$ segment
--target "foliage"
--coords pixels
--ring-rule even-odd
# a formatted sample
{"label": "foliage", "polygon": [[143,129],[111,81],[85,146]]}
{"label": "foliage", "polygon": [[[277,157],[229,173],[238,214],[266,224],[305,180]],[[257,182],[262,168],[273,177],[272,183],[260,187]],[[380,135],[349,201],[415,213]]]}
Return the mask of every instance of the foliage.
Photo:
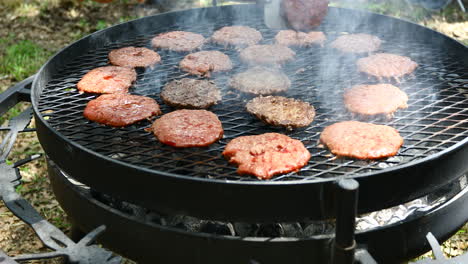
{"label": "foliage", "polygon": [[[41,47],[31,41],[27,40],[24,40],[17,43],[7,47],[4,51],[4,56],[0,60],[0,75],[4,75],[11,76],[14,80],[18,81],[22,80],[35,73],[51,54]],[[2,42],[8,42],[3,39]]]}

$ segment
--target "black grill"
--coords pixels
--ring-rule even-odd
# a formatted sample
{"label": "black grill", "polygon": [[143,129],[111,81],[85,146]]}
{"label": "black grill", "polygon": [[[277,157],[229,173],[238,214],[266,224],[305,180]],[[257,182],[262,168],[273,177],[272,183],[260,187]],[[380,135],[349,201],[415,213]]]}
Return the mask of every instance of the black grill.
{"label": "black grill", "polygon": [[[82,115],[85,106],[95,95],[77,93],[76,84],[86,72],[96,67],[108,65],[107,54],[114,49],[127,46],[139,46],[150,47],[150,39],[159,33],[175,30],[185,30],[203,34],[206,38],[222,26],[244,24],[260,30],[264,37],[263,44],[273,43],[276,31],[266,28],[259,16],[237,23],[232,19],[216,20],[215,24],[205,20],[193,25],[185,23],[159,28],[124,42],[106,44],[95,50],[89,50],[76,59],[68,61],[61,71],[48,82],[39,100],[39,111],[51,126],[64,136],[90,150],[108,157],[142,168],[187,176],[220,180],[259,181],[253,177],[242,177],[237,175],[235,166],[228,164],[221,154],[227,142],[236,137],[271,132],[284,133],[303,142],[312,154],[311,162],[299,172],[274,177],[272,181],[300,180],[310,182],[339,179],[344,175],[361,175],[419,160],[440,152],[464,140],[468,135],[468,74],[459,58],[445,49],[427,41],[402,37],[407,35],[392,31],[388,28],[378,29],[365,25],[359,25],[352,33],[367,33],[376,35],[385,40],[381,51],[407,56],[420,64],[414,74],[403,79],[397,85],[409,95],[408,109],[396,111],[394,118],[389,120],[381,117],[366,120],[375,123],[389,125],[397,129],[406,141],[397,156],[380,161],[361,161],[343,158],[337,159],[326,149],[320,146],[318,139],[323,128],[338,121],[356,119],[343,108],[342,97],[344,89],[358,84],[379,82],[357,72],[355,65],[357,57],[343,56],[325,46],[298,50],[295,61],[284,65],[283,69],[292,81],[292,87],[283,95],[300,99],[311,103],[316,109],[317,115],[313,123],[307,128],[288,131],[263,124],[245,111],[245,102],[253,97],[240,94],[227,86],[227,80],[233,74],[247,69],[239,60],[237,50],[207,43],[202,50],[219,50],[229,55],[235,66],[232,72],[213,75],[215,82],[222,89],[223,101],[210,109],[219,116],[225,131],[225,137],[217,143],[205,148],[176,149],[159,143],[152,134],[145,130],[152,124],[148,120],[126,128],[111,128],[88,121]],[[163,114],[175,110],[163,104],[159,97],[162,87],[171,80],[188,76],[178,69],[178,63],[186,54],[163,51],[158,51],[162,57],[162,63],[153,69],[139,70],[136,84],[130,89],[130,93],[152,97],[161,103]],[[319,30],[326,32],[328,43],[347,30],[341,25],[326,21]],[[385,81],[395,83],[395,79]]]}

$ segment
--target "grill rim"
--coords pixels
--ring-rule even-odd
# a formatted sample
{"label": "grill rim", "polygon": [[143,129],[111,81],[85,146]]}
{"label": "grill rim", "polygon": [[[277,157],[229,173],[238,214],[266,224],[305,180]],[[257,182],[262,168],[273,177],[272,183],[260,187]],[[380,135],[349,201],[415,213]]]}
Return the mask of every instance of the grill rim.
{"label": "grill rim", "polygon": [[[48,124],[41,114],[38,108],[39,95],[38,89],[39,83],[43,78],[41,75],[57,57],[73,46],[81,46],[82,42],[94,36],[105,33],[123,25],[156,17],[159,17],[164,14],[178,14],[184,12],[188,12],[207,9],[213,9],[226,8],[226,6],[222,7],[197,8],[180,11],[174,11],[141,18],[115,25],[106,29],[95,32],[76,41],[58,52],[43,65],[35,76],[33,83],[32,101],[35,117],[39,119],[44,125],[58,137],[62,138],[69,144],[90,154],[111,162],[121,165],[144,171],[151,174],[156,174],[164,176],[210,182],[221,182],[230,184],[234,183],[239,184],[257,185],[284,184],[296,184],[307,183],[307,180],[270,181],[251,181],[245,182],[226,180],[199,178],[161,171],[153,169],[149,169],[117,160],[104,155],[84,147],[62,135]],[[419,159],[387,168],[377,172],[361,173],[345,176],[355,179],[393,172],[397,170],[405,169],[437,158],[464,146],[468,143],[468,137],[444,150],[424,158]],[[421,28],[428,30],[456,43],[464,46],[462,43],[438,32],[421,26],[410,21],[401,19],[397,19]],[[369,15],[374,15],[396,20],[396,18],[371,12],[353,9],[329,7],[333,9],[344,10],[351,10],[355,12],[367,13]],[[313,180],[318,183],[334,181],[334,179],[327,179],[321,178]],[[246,6],[244,3],[236,6]]]}
{"label": "grill rim", "polygon": [[[200,12],[198,8],[184,11],[178,11],[147,17],[124,23],[99,31],[73,43],[56,54],[40,69],[33,82],[32,101],[39,139],[45,151],[60,167],[69,169],[69,173],[82,182],[100,191],[122,197],[131,202],[164,212],[185,214],[204,217],[208,215],[214,219],[228,218],[232,220],[255,219],[269,219],[287,220],[302,217],[322,218],[332,216],[334,212],[330,197],[333,192],[333,183],[335,179],[316,179],[312,182],[302,180],[280,181],[250,181],[246,182],[203,178],[199,178],[143,168],[135,165],[119,161],[87,149],[63,136],[49,125],[37,108],[41,92],[40,88],[45,86],[45,80],[51,73],[50,68],[59,68],[61,66],[53,60],[78,52],[85,47],[90,51],[91,41],[102,41],[101,36],[106,41],[111,41],[112,33],[118,27],[123,30],[132,23],[143,23],[147,20],[164,21],[161,17],[179,15],[184,12]],[[407,182],[408,171],[419,174],[432,173],[423,188],[408,193],[386,194],[392,196],[385,199],[379,197],[373,204],[360,198],[360,213],[372,211],[381,207],[390,207],[424,195],[440,187],[466,171],[468,167],[462,162],[453,164],[453,160],[462,160],[468,156],[468,137],[447,149],[423,158],[376,172],[348,175],[342,177],[357,179],[366,188],[375,188],[376,183],[388,182],[394,187],[396,182]],[[308,203],[297,204],[308,210],[282,209],[283,214],[273,207],[253,210],[244,208],[236,193],[240,191],[248,197],[241,198],[246,201],[253,197],[262,197],[260,193],[277,194],[286,197],[307,197]],[[213,208],[219,209],[220,204],[206,206],[206,201],[211,201],[213,196],[203,194],[192,201],[178,201],[164,201],[164,192],[169,193],[164,189],[175,190],[183,185],[189,192],[193,192],[192,187],[201,192],[205,191],[210,194],[217,194],[229,200],[228,204],[237,206],[233,211],[223,210],[212,212]],[[424,35],[435,34],[436,40],[446,44],[449,50],[468,58],[466,47],[442,34],[412,23]],[[148,192],[162,192],[163,201],[156,204],[154,201],[158,195],[141,194],[141,183],[134,183],[125,175],[131,175],[140,182],[156,183],[154,189],[144,189]],[[376,19],[391,19],[396,23],[409,23],[401,20],[369,12],[337,8],[332,8],[339,12],[356,12],[360,15],[369,16],[377,16]],[[213,7],[201,11],[225,9],[229,12],[236,12],[236,8],[252,8],[247,5],[237,5],[235,6]],[[445,167],[450,166],[450,174],[440,178],[441,171],[433,172],[439,163],[444,163]],[[113,174],[102,179],[100,171],[105,173],[114,172],[120,177],[116,183],[108,184],[114,180]],[[101,168],[110,165],[111,169],[107,171]],[[76,165],[81,161],[90,166]],[[304,194],[296,194],[299,189]],[[67,158],[74,154],[73,159]],[[174,20],[167,19],[170,23]]]}

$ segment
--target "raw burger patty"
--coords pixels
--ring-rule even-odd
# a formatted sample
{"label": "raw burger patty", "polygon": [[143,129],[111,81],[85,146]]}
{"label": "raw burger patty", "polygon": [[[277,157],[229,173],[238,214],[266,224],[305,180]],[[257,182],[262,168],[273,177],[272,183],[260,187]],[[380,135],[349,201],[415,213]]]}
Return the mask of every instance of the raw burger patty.
{"label": "raw burger patty", "polygon": [[311,155],[301,142],[284,135],[276,133],[267,133],[262,135],[250,136],[241,136],[230,141],[225,148],[223,155],[232,163],[239,165],[237,172],[240,174],[250,174],[255,176],[260,179],[269,179],[273,176],[279,174],[297,171],[308,163]]}
{"label": "raw burger patty", "polygon": [[227,71],[232,69],[232,63],[229,57],[223,53],[218,51],[202,51],[194,53],[188,55],[181,61],[179,65],[181,69],[194,75],[203,75],[209,77],[211,72]]}
{"label": "raw burger patty", "polygon": [[407,57],[386,53],[378,53],[365,58],[362,58],[357,61],[357,65],[359,70],[360,71],[379,78],[385,77],[389,78],[391,77],[398,78],[411,73],[418,67],[418,64]]}
{"label": "raw burger patty", "polygon": [[164,115],[153,123],[152,128],[155,135],[159,141],[165,144],[176,147],[202,147],[210,145],[220,139],[223,135],[223,130],[221,122],[214,113],[204,110],[187,110],[178,110]]}
{"label": "raw burger patty", "polygon": [[364,34],[350,34],[348,35],[344,35],[339,37],[331,43],[331,47],[346,53],[370,53],[376,51],[380,48],[382,41],[377,37],[372,35]]}
{"label": "raw burger patty", "polygon": [[309,125],[313,120],[315,116],[315,108],[308,103],[296,99],[277,96],[272,96],[262,97],[260,96],[249,101],[246,106],[248,112],[254,115],[258,118],[267,123],[274,126],[279,126],[289,128],[305,127]]}
{"label": "raw burger patty", "polygon": [[398,109],[403,109],[407,107],[408,96],[397,87],[390,84],[378,84],[376,85],[360,85],[354,86],[344,93],[344,102],[347,109],[351,112],[363,115],[373,115],[382,114],[391,115]]}
{"label": "raw burger patty", "polygon": [[322,32],[311,32],[307,33],[290,30],[282,30],[275,36],[276,44],[287,46],[292,46],[303,47],[310,46],[314,44],[323,45],[326,40],[326,35]]}
{"label": "raw burger patty", "polygon": [[189,108],[200,109],[209,107],[221,100],[221,94],[219,89],[213,82],[206,80],[200,80],[185,78],[184,79],[172,81],[166,85],[161,93],[161,96],[165,103],[171,106],[181,108]]}
{"label": "raw burger patty", "polygon": [[279,45],[255,45],[247,47],[240,52],[240,56],[241,60],[247,63],[252,64],[282,64],[293,59],[296,55],[294,51],[289,48],[285,46]]}
{"label": "raw burger patty", "polygon": [[156,101],[151,98],[141,96],[126,94],[106,94],[100,96],[96,99],[90,101],[87,105],[84,111],[84,116],[89,120],[115,127],[123,127],[148,118],[152,116],[161,114],[160,108]]}
{"label": "raw burger patty", "polygon": [[110,63],[117,66],[132,67],[146,67],[151,66],[160,62],[161,58],[159,54],[149,49],[145,48],[127,47],[111,51],[108,56]]}
{"label": "raw burger patty", "polygon": [[343,122],[339,122],[325,128],[320,137],[320,141],[328,147],[332,153],[338,156],[343,156],[360,159],[379,159],[396,155],[399,149],[403,144],[403,139],[399,134],[397,130],[389,126],[379,125],[354,121],[347,121]]}
{"label": "raw burger patty", "polygon": [[211,39],[215,43],[223,45],[253,45],[258,43],[263,38],[261,33],[255,29],[245,26],[228,26],[220,29],[215,32],[214,33]]}
{"label": "raw burger patty", "polygon": [[96,68],[84,75],[82,79],[78,82],[77,86],[78,90],[82,92],[97,93],[127,93],[129,88],[136,79],[137,75],[134,69],[130,68],[115,66],[107,66],[103,67]]}
{"label": "raw burger patty", "polygon": [[286,0],[281,2],[281,9],[286,17],[291,27],[296,30],[309,30],[320,25],[322,21],[325,17],[328,11],[328,0]]}
{"label": "raw burger patty", "polygon": [[157,48],[166,49],[179,52],[186,52],[194,50],[201,47],[204,43],[205,39],[202,35],[190,32],[180,31],[174,31],[170,32],[164,33],[158,35],[152,39],[152,47]]}
{"label": "raw burger patty", "polygon": [[289,89],[291,83],[289,79],[285,74],[278,70],[261,67],[254,67],[244,72],[234,75],[230,80],[229,85],[234,88],[243,92],[258,95],[269,95],[275,93],[283,92]]}

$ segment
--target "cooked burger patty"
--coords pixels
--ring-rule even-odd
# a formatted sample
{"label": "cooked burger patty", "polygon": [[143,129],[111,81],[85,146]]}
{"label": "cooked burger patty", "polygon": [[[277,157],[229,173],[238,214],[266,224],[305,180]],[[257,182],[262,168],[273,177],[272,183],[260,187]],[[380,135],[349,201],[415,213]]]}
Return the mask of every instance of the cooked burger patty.
{"label": "cooked burger patty", "polygon": [[310,125],[315,116],[315,108],[308,103],[296,99],[277,96],[272,96],[262,97],[260,96],[249,101],[246,106],[248,112],[254,115],[258,118],[267,123],[274,126],[278,126],[290,128],[304,127]]}
{"label": "cooked burger patty", "polygon": [[418,64],[407,57],[386,53],[378,53],[380,54],[375,54],[368,57],[359,59],[357,62],[357,64],[359,71],[363,72],[376,77],[380,79],[383,77],[389,78],[391,77],[398,78],[411,73],[418,67]]}
{"label": "cooked burger patty", "polygon": [[214,32],[212,37],[212,41],[218,44],[225,45],[233,45],[237,46],[242,45],[253,45],[258,43],[263,38],[261,33],[255,29],[247,26],[226,26]]}
{"label": "cooked burger patty", "polygon": [[319,45],[323,45],[326,40],[326,35],[322,32],[311,32],[307,33],[290,30],[282,30],[275,36],[276,44],[287,46],[293,46],[304,47],[314,45],[314,44]]}
{"label": "cooked burger patty", "polygon": [[106,94],[100,96],[96,99],[90,101],[87,105],[84,111],[84,116],[88,119],[92,121],[115,127],[123,127],[148,118],[155,115],[160,115],[161,113],[158,103],[151,98],[147,97],[127,94]]}
{"label": "cooked burger patty", "polygon": [[232,69],[232,63],[229,57],[223,53],[218,51],[201,51],[199,52],[193,53],[186,56],[180,63],[180,68],[194,75],[200,75],[209,77],[211,72],[227,71]]}
{"label": "cooked burger patty", "polygon": [[78,90],[82,92],[97,93],[127,93],[129,88],[136,79],[137,75],[134,69],[125,67],[113,66],[107,66],[103,67],[96,68],[84,75],[82,79],[78,82],[77,86]]}
{"label": "cooked burger patty", "polygon": [[149,49],[145,48],[127,47],[111,51],[108,56],[110,63],[117,66],[132,67],[146,67],[154,65],[161,62],[161,58],[159,54]]}
{"label": "cooked burger patty", "polygon": [[176,147],[202,147],[210,145],[220,139],[223,135],[223,130],[221,122],[214,113],[204,110],[184,110],[178,110],[164,115],[153,123],[152,128],[155,135],[161,143]]}
{"label": "cooked burger patty", "polygon": [[297,171],[308,163],[311,155],[301,142],[284,135],[276,133],[267,133],[262,135],[250,136],[241,136],[230,141],[225,148],[223,155],[232,163],[239,165],[237,172],[240,174],[250,174],[255,176],[259,179],[269,179],[273,176],[279,174]]}
{"label": "cooked burger patty", "polygon": [[202,35],[190,32],[180,31],[174,31],[170,32],[163,33],[158,35],[152,39],[152,47],[157,48],[166,49],[178,52],[186,52],[194,50],[199,48],[205,43],[205,39]]}
{"label": "cooked burger patty", "polygon": [[296,53],[288,47],[280,45],[253,45],[244,49],[240,52],[240,56],[241,60],[247,63],[255,65],[256,64],[282,64],[295,58]]}
{"label": "cooked burger patty", "polygon": [[165,103],[174,107],[183,108],[188,108],[201,109],[209,107],[221,100],[221,94],[219,89],[213,82],[206,80],[200,80],[185,78],[184,79],[172,81],[166,85],[161,93],[161,97]]}
{"label": "cooked burger patty", "polygon": [[320,137],[320,141],[328,147],[332,153],[338,156],[342,156],[360,159],[379,159],[396,155],[398,151],[403,144],[403,139],[399,134],[397,130],[391,127],[383,125],[378,125],[354,121],[346,121],[344,122],[339,122],[325,128]]}
{"label": "cooked burger patty", "polygon": [[375,36],[366,34],[350,34],[348,35],[344,35],[339,37],[331,43],[331,47],[346,53],[370,53],[376,51],[380,48],[382,42],[381,39]]}
{"label": "cooked burger patty", "polygon": [[390,84],[378,84],[376,85],[357,85],[346,91],[344,95],[344,102],[347,109],[351,112],[363,115],[373,115],[382,114],[391,115],[398,109],[403,109],[407,107],[408,96],[397,87]]}
{"label": "cooked burger patty", "polygon": [[280,71],[275,69],[271,69],[257,66],[246,71],[235,75],[230,79],[229,85],[234,88],[243,92],[258,95],[269,95],[275,93],[283,92],[289,89],[291,83],[289,79],[285,74]]}

